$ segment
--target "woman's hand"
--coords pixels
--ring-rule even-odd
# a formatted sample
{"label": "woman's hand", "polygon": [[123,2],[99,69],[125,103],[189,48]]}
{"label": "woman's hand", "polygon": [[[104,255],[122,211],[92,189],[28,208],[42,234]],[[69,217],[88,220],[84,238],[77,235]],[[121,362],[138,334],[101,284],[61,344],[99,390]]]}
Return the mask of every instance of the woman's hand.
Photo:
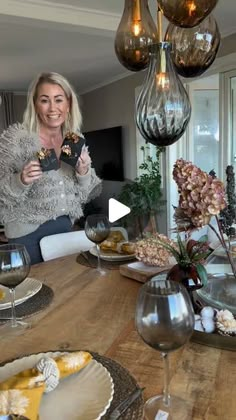
{"label": "woman's hand", "polygon": [[34,182],[40,178],[41,178],[42,174],[42,172],[40,164],[38,161],[30,161],[29,163],[25,165],[21,173],[21,180],[23,184],[28,185],[32,184]]}
{"label": "woman's hand", "polygon": [[91,163],[91,159],[89,155],[88,148],[87,146],[83,146],[80,156],[78,159],[76,166],[76,172],[80,175],[85,175],[88,171],[90,167]]}

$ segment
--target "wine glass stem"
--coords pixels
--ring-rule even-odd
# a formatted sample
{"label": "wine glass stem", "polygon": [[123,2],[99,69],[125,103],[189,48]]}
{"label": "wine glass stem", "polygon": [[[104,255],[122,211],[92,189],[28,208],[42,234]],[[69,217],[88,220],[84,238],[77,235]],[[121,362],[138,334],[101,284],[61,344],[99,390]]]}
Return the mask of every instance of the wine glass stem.
{"label": "wine glass stem", "polygon": [[9,291],[10,291],[11,303],[11,313],[12,311],[11,323],[12,327],[16,327],[17,325],[16,315],[15,308],[15,288],[10,288]]}
{"label": "wine glass stem", "polygon": [[162,356],[164,364],[164,381],[163,398],[163,402],[166,407],[169,407],[170,403],[169,384],[169,361],[168,354],[166,353],[162,353]]}
{"label": "wine glass stem", "polygon": [[97,268],[100,272],[101,271],[101,267],[100,252],[100,248],[99,244],[96,244],[97,250]]}

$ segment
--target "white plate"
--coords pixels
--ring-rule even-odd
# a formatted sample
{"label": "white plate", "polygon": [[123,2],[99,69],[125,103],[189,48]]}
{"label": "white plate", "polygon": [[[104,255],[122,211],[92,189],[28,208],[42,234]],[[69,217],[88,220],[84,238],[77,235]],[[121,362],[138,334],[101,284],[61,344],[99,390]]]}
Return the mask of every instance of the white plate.
{"label": "white plate", "polygon": [[[86,367],[76,374],[71,375],[61,381],[57,388],[51,392],[43,395],[40,407],[40,420],[99,420],[105,414],[111,403],[114,392],[114,386],[110,374],[104,366],[93,359]],[[23,370],[34,367],[41,358],[46,355],[50,357],[55,357],[67,353],[57,352],[51,352],[49,353],[41,353],[36,355],[32,355],[19,359],[0,367],[0,374],[1,382]]]}
{"label": "white plate", "polygon": [[[114,252],[108,253],[106,253],[101,250],[100,253],[101,260],[102,259],[106,261],[124,261],[128,260],[133,259],[135,258],[135,254],[119,254]],[[97,257],[97,251],[96,246],[94,247],[92,247],[89,251],[91,254]]]}
{"label": "white plate", "polygon": [[[26,278],[21,284],[16,287],[15,292],[15,304],[18,305],[22,303],[31,297],[38,293],[42,286],[42,284],[39,280],[32,278]],[[11,307],[10,294],[10,293],[8,288],[1,285],[0,284],[0,289],[4,290],[5,296],[4,298],[0,300],[0,310],[6,309]]]}

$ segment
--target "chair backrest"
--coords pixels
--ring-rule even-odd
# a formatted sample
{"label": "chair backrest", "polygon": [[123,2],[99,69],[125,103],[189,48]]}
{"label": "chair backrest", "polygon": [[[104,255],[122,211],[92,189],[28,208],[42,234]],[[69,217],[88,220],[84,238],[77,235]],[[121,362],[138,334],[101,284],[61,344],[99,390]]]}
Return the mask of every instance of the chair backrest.
{"label": "chair backrest", "polygon": [[42,257],[44,261],[45,261],[72,254],[77,252],[84,251],[88,251],[95,244],[89,240],[83,230],[80,231],[75,231],[57,234],[52,235],[43,237],[40,241],[40,245]]}
{"label": "chair backrest", "polygon": [[[76,253],[76,252],[87,251],[94,246],[94,243],[88,239],[86,235],[84,230],[79,231],[75,231],[57,234],[52,235],[43,237],[40,241],[40,245],[42,257],[44,261],[45,261]],[[115,227],[110,230],[120,230],[124,236],[125,240],[128,240],[127,232],[124,228],[120,227]]]}

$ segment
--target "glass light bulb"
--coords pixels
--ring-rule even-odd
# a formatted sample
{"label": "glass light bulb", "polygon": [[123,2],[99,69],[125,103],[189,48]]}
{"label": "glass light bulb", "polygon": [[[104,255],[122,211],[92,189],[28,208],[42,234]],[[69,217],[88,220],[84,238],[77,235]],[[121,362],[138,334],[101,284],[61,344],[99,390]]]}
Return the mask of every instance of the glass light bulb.
{"label": "glass light bulb", "polygon": [[171,56],[177,71],[180,75],[186,78],[199,76],[207,70],[215,60],[220,44],[220,33],[216,22],[212,14],[210,15],[196,27],[192,28],[184,28],[178,27],[172,24],[169,24],[165,35],[165,40],[171,42],[172,48]]}
{"label": "glass light bulb", "polygon": [[199,24],[209,15],[217,4],[218,0],[158,0],[158,5],[166,18],[173,24],[182,27],[193,27]]}
{"label": "glass light bulb", "polygon": [[167,73],[166,73],[161,72],[157,74],[156,77],[157,88],[160,92],[164,90],[169,90],[170,86],[170,82],[169,77]]}
{"label": "glass light bulb", "polygon": [[157,29],[150,13],[147,0],[125,0],[125,5],[123,15],[116,34],[115,41],[115,52],[121,64],[125,67],[132,71],[140,71],[147,67],[149,60],[149,55],[148,46],[156,42],[157,42]]}
{"label": "glass light bulb", "polygon": [[194,12],[196,12],[197,7],[194,1],[192,0],[188,1],[187,0],[186,4],[188,11],[188,13],[190,17],[193,16],[194,16]]}
{"label": "glass light bulb", "polygon": [[167,146],[172,144],[178,140],[183,134],[188,124],[191,114],[191,105],[186,91],[174,68],[170,54],[171,44],[167,42],[161,42],[161,43],[150,46],[150,61],[146,77],[136,104],[136,120],[137,126],[141,134],[146,141],[157,146]]}
{"label": "glass light bulb", "polygon": [[133,24],[133,33],[135,36],[139,36],[142,30],[142,25],[141,21],[134,21]]}

